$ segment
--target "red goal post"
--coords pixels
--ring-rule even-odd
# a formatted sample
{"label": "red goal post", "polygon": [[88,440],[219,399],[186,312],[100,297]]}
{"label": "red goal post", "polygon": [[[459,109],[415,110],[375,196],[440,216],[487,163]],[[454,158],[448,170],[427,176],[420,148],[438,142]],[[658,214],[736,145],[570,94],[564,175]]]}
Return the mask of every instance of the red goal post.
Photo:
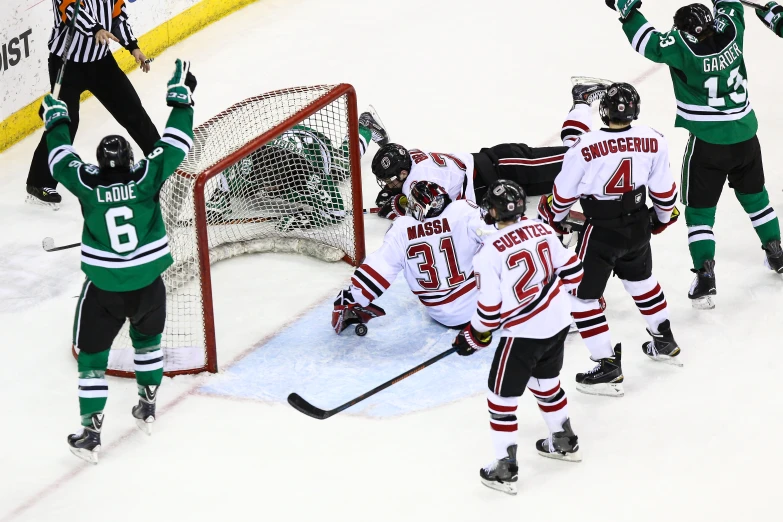
{"label": "red goal post", "polygon": [[[174,263],[163,275],[167,288],[167,322],[162,341],[165,376],[218,371],[211,263],[247,253],[268,252],[293,252],[358,266],[365,256],[358,118],[355,89],[347,84],[282,89],[250,98],[228,108],[194,129],[194,148],[161,190],[160,201]],[[108,375],[134,377],[133,351],[125,324],[111,349]]]}

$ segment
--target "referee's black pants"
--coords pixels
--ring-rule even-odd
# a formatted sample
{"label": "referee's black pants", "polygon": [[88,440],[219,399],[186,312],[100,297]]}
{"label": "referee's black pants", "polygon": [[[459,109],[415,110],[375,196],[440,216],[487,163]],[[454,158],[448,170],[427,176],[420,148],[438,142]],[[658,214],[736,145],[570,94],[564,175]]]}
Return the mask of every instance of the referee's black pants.
{"label": "referee's black pants", "polygon": [[[94,62],[68,62],[59,98],[67,104],[71,121],[69,126],[72,142],[75,137],[79,123],[80,96],[85,91],[89,91],[96,97],[143,151],[146,156],[153,151],[155,142],[160,139],[160,135],[143,107],[140,99],[129,79],[119,67],[113,56],[110,52],[105,58]],[[46,187],[55,188],[57,183],[52,177],[48,164],[48,150],[44,134],[34,154],[26,184],[41,188]],[[63,60],[50,53],[49,60],[49,76],[52,89]]]}

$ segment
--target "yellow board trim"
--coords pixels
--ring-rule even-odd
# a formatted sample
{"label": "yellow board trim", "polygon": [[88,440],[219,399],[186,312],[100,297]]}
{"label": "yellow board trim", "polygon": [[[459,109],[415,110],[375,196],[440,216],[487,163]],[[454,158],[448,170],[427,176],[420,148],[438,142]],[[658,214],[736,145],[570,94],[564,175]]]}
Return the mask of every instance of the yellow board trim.
{"label": "yellow board trim", "polygon": [[[139,45],[147,57],[155,57],[166,49],[225,16],[259,0],[204,0],[138,38]],[[19,110],[0,123],[0,153],[43,126],[38,113],[44,94],[30,104]],[[137,68],[135,60],[124,48],[113,53],[121,69],[127,73]],[[91,95],[88,91],[81,96],[82,102]]]}

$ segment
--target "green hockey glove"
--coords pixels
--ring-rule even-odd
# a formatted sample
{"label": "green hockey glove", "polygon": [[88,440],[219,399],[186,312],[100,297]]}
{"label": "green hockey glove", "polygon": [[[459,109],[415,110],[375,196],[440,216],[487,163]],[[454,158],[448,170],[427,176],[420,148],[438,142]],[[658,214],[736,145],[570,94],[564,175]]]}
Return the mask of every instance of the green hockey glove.
{"label": "green hockey glove", "polygon": [[756,13],[759,19],[773,31],[778,37],[783,37],[783,7],[776,2],[772,1],[766,4],[764,9],[755,9]]}
{"label": "green hockey glove", "polygon": [[42,101],[42,117],[47,131],[62,123],[70,123],[71,121],[66,103],[54,98],[51,94],[47,94]]}
{"label": "green hockey glove", "polygon": [[612,9],[617,11],[621,15],[621,19],[625,19],[635,10],[641,7],[642,3],[641,0],[605,0],[606,5]]}
{"label": "green hockey glove", "polygon": [[192,96],[197,84],[196,78],[190,71],[190,62],[177,59],[175,62],[175,71],[168,83],[168,88],[166,100],[167,104],[172,107],[178,107],[185,108],[195,105]]}

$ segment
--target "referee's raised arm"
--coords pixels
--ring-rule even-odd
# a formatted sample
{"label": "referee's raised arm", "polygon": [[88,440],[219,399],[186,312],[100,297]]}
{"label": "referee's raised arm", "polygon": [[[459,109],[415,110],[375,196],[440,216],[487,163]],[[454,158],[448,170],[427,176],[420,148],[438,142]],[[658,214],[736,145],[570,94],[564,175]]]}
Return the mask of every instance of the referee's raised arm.
{"label": "referee's raised arm", "polygon": [[[60,92],[60,99],[68,105],[71,120],[70,131],[73,140],[79,125],[79,102],[82,92],[89,90],[127,132],[146,155],[154,149],[154,144],[161,137],[144,109],[138,95],[130,82],[117,64],[109,48],[110,41],[116,41],[132,54],[140,68],[145,72],[150,71],[149,61],[140,48],[129,21],[125,0],[81,0],[73,27],[75,32],[66,56],[66,42],[76,9],[76,0],[53,0],[53,27],[49,41],[49,75],[52,88],[64,60],[69,61]],[[57,182],[53,179],[49,170],[45,137],[42,138],[33,156],[27,180],[28,202],[40,204],[58,209],[61,198],[56,190]]]}

